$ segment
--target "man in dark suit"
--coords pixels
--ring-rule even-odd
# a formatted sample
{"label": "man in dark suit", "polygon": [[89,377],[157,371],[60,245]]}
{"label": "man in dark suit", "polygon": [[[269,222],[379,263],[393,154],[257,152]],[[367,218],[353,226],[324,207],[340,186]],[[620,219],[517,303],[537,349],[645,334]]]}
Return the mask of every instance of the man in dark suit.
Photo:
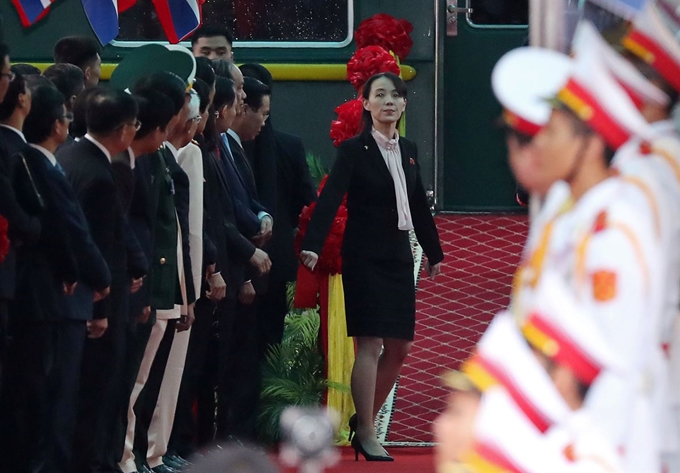
{"label": "man in dark suit", "polygon": [[0,79],[0,90],[3,100],[0,104],[0,214],[8,220],[9,226],[10,248],[5,258],[0,264],[0,388],[1,384],[7,343],[8,302],[14,297],[15,287],[16,247],[18,242],[29,243],[34,242],[40,234],[40,222],[34,217],[30,216],[17,204],[13,189],[7,177],[8,157],[26,144],[21,130],[23,121],[30,110],[30,96],[27,91],[23,79],[10,71],[8,47],[0,43],[0,53],[3,63]]}
{"label": "man in dark suit", "polygon": [[[257,289],[267,283],[258,272],[247,268],[245,282],[240,286],[235,319],[231,328],[232,336],[228,338],[229,376],[223,376],[228,387],[224,389],[226,404],[230,410],[228,421],[221,426],[218,418],[218,435],[222,427],[224,434],[248,439],[255,437],[255,424],[260,388],[256,309],[254,302]],[[244,78],[244,88],[246,104],[241,113],[236,116],[231,127],[223,137],[221,144],[222,158],[231,190],[234,197],[236,223],[241,233],[259,247],[263,247],[271,237],[273,225],[272,217],[259,202],[252,169],[243,149],[241,142],[254,139],[259,133],[269,114],[270,91],[263,83],[251,78]]]}
{"label": "man in dark suit", "polygon": [[57,159],[64,169],[77,195],[91,230],[93,238],[108,264],[112,277],[111,294],[94,305],[93,320],[88,322],[89,338],[86,342],[82,374],[79,415],[75,438],[77,449],[74,471],[87,472],[116,467],[110,463],[108,452],[117,414],[116,401],[121,378],[124,342],[123,322],[127,319],[127,305],[130,282],[128,274],[125,240],[125,219],[122,203],[112,170],[111,157],[126,150],[132,141],[139,126],[136,102],[132,96],[116,89],[103,89],[91,99],[86,113],[88,133],[77,143],[58,152]]}
{"label": "man in dark suit", "polygon": [[74,261],[78,284],[90,308],[93,297],[103,297],[108,291],[110,276],[106,263],[90,236],[88,227],[77,200],[53,153],[68,135],[69,120],[63,104],[63,97],[53,86],[43,85],[33,90],[32,106],[24,124],[27,141],[32,144],[12,157],[14,171],[12,175],[17,190],[21,189],[22,202],[25,208],[41,218],[45,227],[50,229],[41,239],[36,247],[22,246],[18,253],[17,297],[11,306],[14,345],[11,362],[16,372],[32,381],[11,383],[19,388],[13,392],[18,398],[37,399],[39,404],[30,408],[31,416],[21,411],[22,401],[13,411],[25,429],[26,438],[13,436],[19,446],[11,451],[23,469],[28,457],[31,465],[42,465],[47,471],[70,472],[72,435],[76,412],[81,359],[86,332],[86,322],[92,311],[80,310],[82,304],[71,293],[78,289],[72,284],[51,281],[48,263],[54,266],[56,274],[63,271]]}
{"label": "man in dark suit", "polygon": [[[230,184],[228,173],[236,169],[225,158],[226,149],[222,141],[222,134],[230,128],[237,110],[236,93],[232,81],[218,76],[216,80],[216,91],[213,103],[216,117],[214,134],[207,134],[203,144],[204,176],[204,202],[206,217],[206,230],[217,250],[217,269],[221,271],[227,284],[227,296],[216,305],[206,298],[198,301],[197,325],[192,330],[187,360],[171,443],[171,449],[183,456],[189,456],[195,451],[192,407],[204,365],[206,346],[209,341],[213,310],[219,322],[220,331],[219,350],[218,415],[218,436],[224,439],[228,434],[230,384],[238,381],[231,377],[230,364],[239,362],[229,357],[229,347],[234,335],[232,329],[236,316],[237,297],[244,280],[244,267],[251,265],[264,273],[268,272],[270,265],[269,257],[238,230],[235,206],[235,194]],[[207,439],[198,431],[199,443]],[[241,196],[246,191],[240,187]]]}
{"label": "man in dark suit", "polygon": [[[253,140],[244,143],[244,149],[251,162],[257,190],[261,202],[269,211],[277,222],[271,240],[266,248],[272,260],[272,270],[268,276],[266,291],[258,294],[257,308],[259,337],[258,344],[261,357],[265,356],[269,346],[282,342],[285,316],[288,312],[287,295],[287,283],[295,281],[298,264],[294,249],[294,234],[303,207],[316,200],[316,189],[306,162],[306,155],[302,141],[299,137],[274,129],[270,117],[259,135]],[[272,89],[272,76],[266,68],[259,64],[245,64],[239,67],[245,76],[256,78]]]}

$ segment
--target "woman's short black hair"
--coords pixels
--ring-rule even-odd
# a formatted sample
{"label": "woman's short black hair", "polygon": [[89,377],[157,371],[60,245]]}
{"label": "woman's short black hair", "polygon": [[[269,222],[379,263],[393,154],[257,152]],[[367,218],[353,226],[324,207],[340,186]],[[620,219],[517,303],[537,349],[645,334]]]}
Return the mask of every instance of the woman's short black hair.
{"label": "woman's short black hair", "polygon": [[138,108],[137,103],[133,96],[121,90],[110,88],[103,88],[101,92],[93,97],[86,111],[87,128],[88,132],[106,135],[115,131],[128,122],[137,118]]}
{"label": "woman's short black hair", "polygon": [[56,88],[50,85],[41,85],[32,90],[32,96],[31,109],[25,120],[23,130],[26,140],[30,143],[38,144],[44,142],[51,134],[55,121],[64,118],[64,97]]}
{"label": "woman's short black hair", "polygon": [[175,114],[173,105],[169,98],[163,93],[153,90],[144,90],[134,95],[138,105],[138,112],[137,117],[142,125],[135,135],[135,139],[140,139],[145,137],[157,128],[165,130]]}
{"label": "woman's short black hair", "polygon": [[[407,95],[407,87],[405,82],[398,76],[390,72],[383,72],[374,75],[369,78],[363,86],[362,97],[365,101],[369,99],[373,83],[380,78],[386,78],[391,81],[400,97],[406,99]],[[362,116],[363,131],[370,131],[373,125],[373,123],[370,111],[364,109]]]}
{"label": "woman's short black hair", "polygon": [[230,79],[218,76],[216,80],[216,92],[213,101],[213,106],[217,112],[226,105],[231,107],[234,103],[236,98],[236,93],[234,87],[234,82]]}
{"label": "woman's short black hair", "polygon": [[162,71],[140,78],[132,88],[132,92],[136,94],[146,90],[154,90],[162,93],[169,97],[174,107],[175,115],[179,114],[185,103],[185,90],[186,88],[182,79],[174,73],[166,71]]}
{"label": "woman's short black hair", "polygon": [[3,101],[0,104],[0,120],[6,120],[13,114],[18,104],[19,96],[26,93],[26,83],[24,78],[19,72],[11,83],[10,83]]}
{"label": "woman's short black hair", "polygon": [[195,90],[198,95],[200,100],[199,111],[202,115],[205,112],[210,103],[210,87],[207,83],[200,79],[196,79],[193,85],[193,90]]}
{"label": "woman's short black hair", "polygon": [[211,60],[205,57],[195,57],[196,65],[196,78],[204,81],[209,87],[213,87],[215,80],[216,75]]}

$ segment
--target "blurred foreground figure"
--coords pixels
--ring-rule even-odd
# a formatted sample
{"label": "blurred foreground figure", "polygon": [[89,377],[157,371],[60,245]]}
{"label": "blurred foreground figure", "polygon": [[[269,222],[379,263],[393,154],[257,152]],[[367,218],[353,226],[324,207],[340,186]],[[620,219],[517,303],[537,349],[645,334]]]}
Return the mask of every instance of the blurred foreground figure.
{"label": "blurred foreground figure", "polygon": [[261,453],[240,445],[232,444],[223,449],[215,451],[193,464],[185,473],[276,473],[279,471],[273,463],[265,456]]}

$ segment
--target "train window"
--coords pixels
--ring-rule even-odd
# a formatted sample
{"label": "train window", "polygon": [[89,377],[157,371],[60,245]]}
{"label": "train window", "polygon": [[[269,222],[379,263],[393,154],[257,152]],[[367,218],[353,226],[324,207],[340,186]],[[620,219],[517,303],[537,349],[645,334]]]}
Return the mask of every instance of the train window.
{"label": "train window", "polygon": [[469,4],[473,11],[470,15],[470,22],[475,25],[528,25],[528,0],[470,0]]}
{"label": "train window", "polygon": [[[230,28],[236,41],[243,42],[240,46],[247,46],[251,43],[323,43],[344,45],[350,41],[351,25],[353,21],[351,0],[207,0],[202,4],[203,24],[223,24]],[[115,43],[121,46],[126,42],[133,43],[166,40],[155,10],[152,0],[137,0],[135,5],[119,15],[120,31]],[[268,44],[263,46],[277,46],[277,44]]]}

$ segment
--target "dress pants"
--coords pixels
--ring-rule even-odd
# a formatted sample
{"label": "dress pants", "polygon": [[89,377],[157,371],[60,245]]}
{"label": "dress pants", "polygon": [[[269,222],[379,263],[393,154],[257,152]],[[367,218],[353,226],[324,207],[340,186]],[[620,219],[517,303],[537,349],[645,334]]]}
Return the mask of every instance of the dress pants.
{"label": "dress pants", "polygon": [[246,441],[254,441],[256,436],[256,428],[257,410],[259,405],[261,378],[257,342],[257,320],[255,303],[246,306],[233,300],[233,309],[229,308],[219,319],[219,354],[218,393],[217,439],[223,441],[233,437]]}
{"label": "dress pants", "polygon": [[[170,452],[178,454],[186,459],[195,453],[198,446],[195,440],[199,437],[193,411],[194,403],[197,399],[201,384],[211,377],[206,371],[206,356],[211,345],[215,315],[223,303],[217,305],[205,297],[197,300],[195,308],[195,321],[192,327],[187,352],[185,368],[183,373],[169,448]],[[214,383],[212,389],[212,399],[209,399],[214,414]],[[214,416],[210,424],[210,440],[212,440],[212,427]],[[206,438],[205,432],[200,437]]]}
{"label": "dress pants", "polygon": [[269,285],[266,293],[258,297],[257,308],[258,340],[258,349],[261,359],[264,360],[268,351],[270,346],[280,344],[283,337],[285,316],[288,312],[287,291],[287,284],[285,280],[271,277],[269,281]]}
{"label": "dress pants", "polygon": [[[135,407],[139,399],[143,398],[147,391],[144,391],[150,376],[154,362],[169,325],[170,320],[160,318],[156,320],[151,329],[151,331],[137,375],[134,387],[128,403],[128,411],[127,424],[124,449],[119,465],[121,470],[125,473],[131,473],[138,470],[135,461],[135,446],[137,426],[138,421]],[[140,461],[145,461],[145,458],[140,458]]]}
{"label": "dress pants", "polygon": [[162,458],[166,455],[172,430],[183,375],[192,328],[188,330],[175,333],[171,345],[152,417],[148,429],[148,435],[147,462],[152,469],[163,464]]}
{"label": "dress pants", "polygon": [[116,453],[116,457],[119,462],[124,453],[128,421],[128,409],[137,378],[155,321],[155,311],[152,311],[148,321],[142,324],[135,321],[129,324],[129,328],[127,334],[127,345],[126,358],[124,362],[123,376],[118,407],[118,417],[114,442],[113,441],[112,448]]}
{"label": "dress pants", "polygon": [[12,472],[46,472],[53,473],[70,472],[71,439],[75,417],[77,395],[85,327],[85,321],[38,321],[17,317],[12,319],[9,329],[12,337],[8,352],[5,389],[1,393],[0,416],[1,433],[0,445],[3,467]]}
{"label": "dress pants", "polygon": [[78,414],[74,438],[74,473],[120,472],[117,466],[117,453],[112,447],[116,440],[119,399],[122,381],[126,348],[125,344],[129,321],[127,304],[129,300],[129,280],[126,275],[123,279],[114,277],[110,297],[116,297],[112,319],[108,319],[108,327],[103,336],[97,339],[86,339],[82,364]]}

